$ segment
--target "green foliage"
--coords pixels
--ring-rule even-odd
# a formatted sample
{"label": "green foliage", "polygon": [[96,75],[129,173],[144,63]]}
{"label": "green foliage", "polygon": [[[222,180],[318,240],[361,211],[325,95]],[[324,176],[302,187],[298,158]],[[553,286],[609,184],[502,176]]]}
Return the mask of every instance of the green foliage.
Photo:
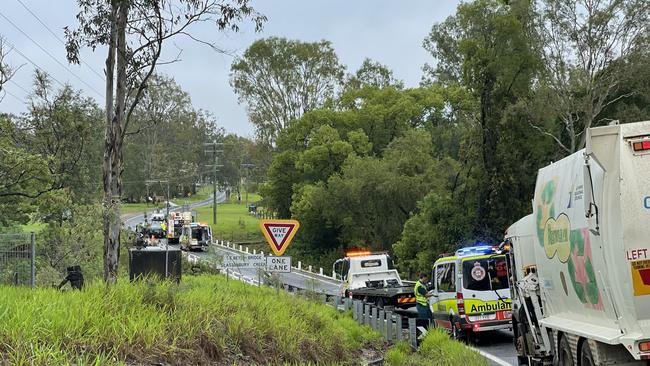
{"label": "green foliage", "polygon": [[103,239],[101,228],[101,207],[97,205],[73,205],[70,198],[65,191],[60,191],[48,195],[45,199],[51,201],[47,212],[54,213],[60,212],[57,218],[52,217],[47,224],[36,236],[37,270],[36,285],[49,286],[57,285],[65,276],[67,266],[80,265],[86,280],[100,279],[103,272],[102,257],[103,251],[102,247]]}
{"label": "green foliage", "polygon": [[204,143],[214,140],[223,133],[216,125],[214,118],[204,111],[196,109],[192,104],[188,93],[182,89],[171,77],[160,75],[153,75],[151,84],[139,105],[135,108],[124,145],[124,170],[123,174],[124,188],[123,198],[128,202],[144,202],[145,197],[165,197],[167,193],[167,182],[146,184],[148,180],[169,180],[170,197],[189,197],[196,193],[196,183],[207,173],[203,165],[212,163],[212,157],[204,152]]}
{"label": "green foliage", "polygon": [[386,66],[367,58],[365,58],[362,64],[359,68],[353,75],[349,75],[345,85],[345,89],[360,89],[364,87],[371,87],[382,88],[391,86],[397,89],[402,89],[404,85],[403,81],[399,80],[394,77],[393,71]]}
{"label": "green foliage", "polygon": [[52,289],[31,289],[3,287],[0,293],[0,333],[4,347],[3,357],[9,363],[19,365],[44,365],[73,363],[80,359],[106,365],[163,363],[168,364],[280,364],[284,363],[355,364],[359,348],[375,344],[380,336],[368,328],[359,326],[348,315],[340,313],[335,309],[267,288],[252,287],[236,281],[226,282],[222,276],[186,276],[180,285],[147,281],[131,282],[119,281],[117,285],[108,287],[96,281],[82,291],[59,292]]}
{"label": "green foliage", "polygon": [[327,99],[333,97],[335,89],[342,81],[344,67],[340,65],[338,58],[329,41],[323,41],[310,43],[274,37],[255,41],[244,53],[242,57],[234,62],[231,67],[231,83],[241,102],[247,105],[249,120],[255,125],[258,136],[265,142],[274,143],[279,133],[306,112],[323,106]]}
{"label": "green foliage", "polygon": [[386,364],[390,366],[461,366],[465,365],[480,366],[487,366],[487,361],[475,351],[471,350],[461,343],[450,339],[446,332],[436,329],[432,329],[427,335],[422,342],[417,352],[413,352],[412,348],[405,342],[398,343],[387,351],[385,358]]}

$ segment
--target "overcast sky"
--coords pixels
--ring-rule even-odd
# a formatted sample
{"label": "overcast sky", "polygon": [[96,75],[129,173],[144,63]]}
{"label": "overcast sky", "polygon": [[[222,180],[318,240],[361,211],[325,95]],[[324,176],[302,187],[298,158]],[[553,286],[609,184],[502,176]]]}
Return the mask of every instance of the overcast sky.
{"label": "overcast sky", "polygon": [[[305,41],[330,40],[341,62],[351,72],[357,69],[366,57],[387,65],[393,70],[397,78],[404,80],[407,86],[417,86],[420,80],[422,65],[432,59],[421,46],[432,25],[453,13],[459,0],[412,0],[408,1],[366,0],[252,0],[252,5],[269,18],[263,31],[257,34],[248,22],[239,33],[225,33],[216,31],[216,27],[205,24],[193,29],[193,33],[201,39],[213,41],[238,56],[256,39],[271,36],[278,36]],[[0,111],[18,113],[25,111],[24,99],[31,89],[34,66],[23,55],[62,83],[68,83],[80,89],[103,105],[103,81],[94,71],[102,73],[106,50],[85,50],[82,55],[85,65],[67,65],[63,44],[42,25],[21,3],[25,5],[51,29],[59,39],[63,39],[63,26],[76,26],[77,2],[73,0],[1,0],[0,15],[0,32],[15,49],[9,56],[9,62],[14,65],[24,65],[6,87],[9,93],[0,104]],[[237,98],[229,84],[229,69],[234,56],[218,54],[207,47],[184,38],[178,38],[165,46],[165,58],[172,58],[182,49],[181,62],[160,67],[158,71],[171,76],[190,94],[194,106],[212,112],[220,125],[230,132],[253,137],[253,126],[248,121],[244,106],[238,103]]]}

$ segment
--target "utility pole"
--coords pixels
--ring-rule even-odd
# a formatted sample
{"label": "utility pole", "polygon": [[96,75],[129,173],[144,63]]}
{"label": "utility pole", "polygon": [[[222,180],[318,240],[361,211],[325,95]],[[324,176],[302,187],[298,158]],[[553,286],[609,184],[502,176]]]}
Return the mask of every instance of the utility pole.
{"label": "utility pole", "polygon": [[[170,193],[169,184],[169,180],[148,180],[144,182],[147,184],[156,183],[160,184],[165,183],[167,184],[166,199],[166,215],[167,225],[169,225]],[[165,278],[167,279],[169,277],[168,262],[169,264],[168,253],[168,238],[165,238]],[[166,229],[169,230],[169,228]]]}
{"label": "utility pole", "polygon": [[[224,166],[218,164],[218,153],[223,153],[223,150],[219,150],[216,148],[224,143],[213,142],[209,143],[204,143],[206,150],[203,152],[207,154],[212,153],[213,157],[213,164],[206,165],[206,167],[213,167],[213,224],[216,225],[217,223],[217,176],[218,168]],[[212,149],[206,149],[210,147]]]}
{"label": "utility pole", "polygon": [[245,176],[246,180],[244,187],[246,189],[245,198],[245,206],[248,211],[248,189],[245,185],[248,184],[248,179],[250,174],[250,170],[251,168],[255,168],[255,164],[249,163],[243,163],[239,165],[246,169],[246,174]]}

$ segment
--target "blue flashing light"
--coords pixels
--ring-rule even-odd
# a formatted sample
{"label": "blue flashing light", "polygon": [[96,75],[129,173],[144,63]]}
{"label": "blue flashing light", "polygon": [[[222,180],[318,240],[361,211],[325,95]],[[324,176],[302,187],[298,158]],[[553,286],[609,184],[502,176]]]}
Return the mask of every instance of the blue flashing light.
{"label": "blue flashing light", "polygon": [[457,250],[455,254],[458,256],[479,255],[486,254],[490,254],[495,252],[495,248],[493,246],[489,245],[477,245],[475,246],[462,248]]}

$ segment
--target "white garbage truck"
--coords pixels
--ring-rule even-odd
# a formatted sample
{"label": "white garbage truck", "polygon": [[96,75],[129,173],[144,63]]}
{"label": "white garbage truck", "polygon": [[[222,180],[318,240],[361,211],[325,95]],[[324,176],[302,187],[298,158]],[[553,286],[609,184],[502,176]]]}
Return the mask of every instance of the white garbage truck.
{"label": "white garbage truck", "polygon": [[586,148],[539,170],[536,182],[532,212],[508,228],[504,244],[511,246],[509,265],[513,312],[512,320],[519,365],[569,365],[574,366],[625,365],[650,365],[650,254],[650,121],[593,128],[586,131]]}

